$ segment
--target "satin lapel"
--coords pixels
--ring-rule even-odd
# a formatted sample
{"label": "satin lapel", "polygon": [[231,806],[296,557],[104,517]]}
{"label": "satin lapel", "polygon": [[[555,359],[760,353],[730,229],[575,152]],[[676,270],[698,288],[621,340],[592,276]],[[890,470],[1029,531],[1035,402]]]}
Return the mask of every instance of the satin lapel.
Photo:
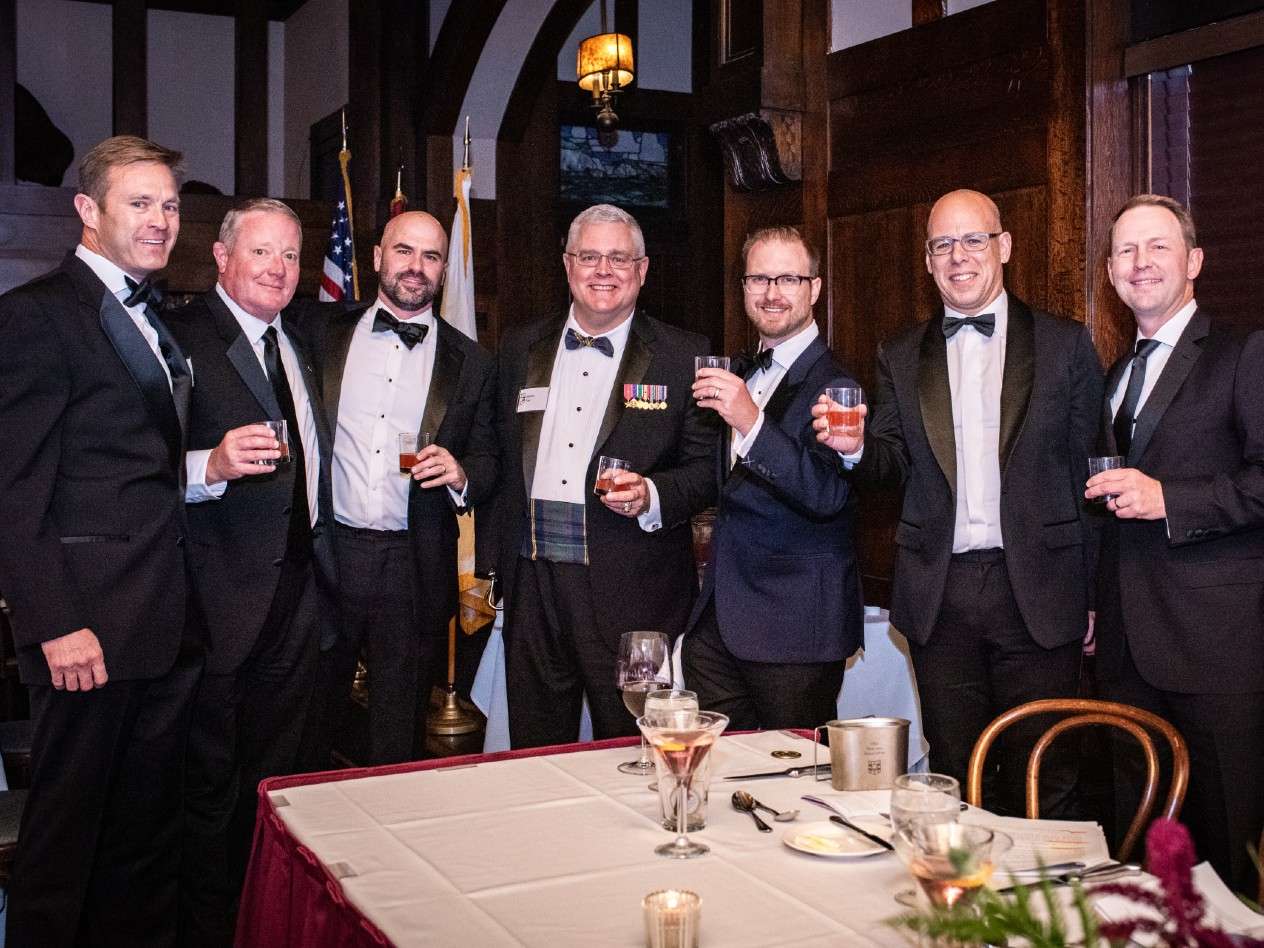
{"label": "satin lapel", "polygon": [[1159,377],[1136,418],[1128,459],[1128,466],[1135,466],[1142,456],[1162,417],[1179,390],[1201,353],[1201,340],[1207,336],[1210,325],[1210,317],[1197,310],[1167,361]]}
{"label": "satin lapel", "polygon": [[932,451],[948,483],[952,496],[956,497],[955,440],[953,425],[950,384],[947,366],[946,344],[940,328],[940,317],[935,317],[926,324],[919,353],[918,380],[918,393],[924,429]]}
{"label": "satin lapel", "polygon": [[766,420],[771,420],[780,426],[791,403],[798,393],[808,373],[827,350],[823,339],[817,336],[787,370],[764,409]]}
{"label": "satin lapel", "polygon": [[1111,368],[1105,381],[1103,402],[1100,425],[1104,447],[1102,452],[1104,456],[1115,456],[1119,453],[1113,428],[1113,414],[1111,404],[1112,396],[1119,386],[1123,373],[1130,361],[1132,355],[1124,355]]}
{"label": "satin lapel", "polygon": [[[564,318],[549,322],[528,349],[522,389],[550,387],[552,369],[560,339]],[[522,454],[525,491],[529,495],[532,487],[542,425],[545,410],[517,413]]]}
{"label": "satin lapel", "polygon": [[284,311],[281,315],[282,327],[294,348],[298,361],[302,378],[312,411],[316,429],[322,469],[332,457],[332,436],[327,420],[320,410],[321,401],[319,395],[320,389],[310,355],[304,346],[298,343],[296,334],[290,329],[291,323]]}
{"label": "satin lapel", "polygon": [[999,463],[1003,475],[1026,416],[1034,379],[1035,367],[1034,344],[1034,320],[1029,309],[1011,295],[1008,313],[1005,346],[1006,347],[1000,404]]}
{"label": "satin lapel", "polygon": [[431,380],[419,432],[429,432],[432,440],[437,438],[448,408],[450,396],[455,393],[464,359],[463,355],[446,335],[450,332],[457,332],[440,319],[436,319],[436,330],[438,334]]}
{"label": "satin lapel", "polygon": [[[616,425],[624,410],[624,386],[639,384],[644,378],[652,356],[650,345],[653,339],[652,331],[645,317],[637,313],[632,318],[632,324],[620,367],[604,413],[603,420],[594,447],[593,457],[598,457]],[[679,393],[674,395],[669,392],[669,397],[682,397]]]}
{"label": "satin lapel", "polygon": [[167,443],[174,463],[178,462],[184,443],[184,432],[176,406],[176,399],[183,401],[187,411],[188,392],[183,386],[179,392],[170,384],[162,366],[128,313],[114,295],[102,287],[102,294],[98,302],[100,326],[139,388],[151,415]]}
{"label": "satin lapel", "polygon": [[336,437],[340,394],[347,356],[356,326],[368,307],[360,307],[330,318],[329,325],[325,328],[323,347],[323,400],[328,427],[332,437]]}
{"label": "satin lapel", "polygon": [[271,385],[250,343],[236,319],[214,290],[205,295],[205,301],[221,337],[228,343],[226,357],[259,405],[266,418],[272,420],[281,420],[283,416]]}

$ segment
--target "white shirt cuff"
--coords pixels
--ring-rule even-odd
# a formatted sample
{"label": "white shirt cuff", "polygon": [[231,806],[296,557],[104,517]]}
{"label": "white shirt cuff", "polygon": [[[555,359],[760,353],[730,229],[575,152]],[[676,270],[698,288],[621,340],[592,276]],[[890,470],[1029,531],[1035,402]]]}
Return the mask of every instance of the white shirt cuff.
{"label": "white shirt cuff", "polygon": [[856,452],[849,454],[845,454],[837,452],[844,465],[845,469],[851,470],[859,463],[863,456],[864,450],[863,442]]}
{"label": "white shirt cuff", "polygon": [[637,517],[640,527],[647,532],[653,532],[661,529],[662,525],[661,509],[657,490],[652,480],[646,479],[645,480],[649,498],[649,508]]}
{"label": "white shirt cuff", "polygon": [[186,458],[186,488],[185,497],[186,503],[197,503],[220,499],[226,491],[228,481],[223,481],[210,485],[206,484],[206,472],[211,450],[187,451]]}
{"label": "white shirt cuff", "polygon": [[459,509],[463,510],[467,507],[468,485],[468,478],[462,490],[458,492],[450,486],[447,487],[451,500]]}
{"label": "white shirt cuff", "polygon": [[762,428],[765,416],[764,412],[761,408],[754,423],[746,434],[735,439],[733,447],[738,458],[745,458]]}

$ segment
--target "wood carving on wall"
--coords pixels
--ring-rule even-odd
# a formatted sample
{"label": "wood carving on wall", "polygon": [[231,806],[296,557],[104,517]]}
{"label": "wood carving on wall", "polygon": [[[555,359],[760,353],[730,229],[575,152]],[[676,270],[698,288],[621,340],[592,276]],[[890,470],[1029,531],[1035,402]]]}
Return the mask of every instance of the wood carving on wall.
{"label": "wood carving on wall", "polygon": [[801,180],[801,115],[796,112],[766,109],[758,113],[751,112],[714,123],[709,128],[720,144],[730,185],[736,190],[746,192],[763,190]]}

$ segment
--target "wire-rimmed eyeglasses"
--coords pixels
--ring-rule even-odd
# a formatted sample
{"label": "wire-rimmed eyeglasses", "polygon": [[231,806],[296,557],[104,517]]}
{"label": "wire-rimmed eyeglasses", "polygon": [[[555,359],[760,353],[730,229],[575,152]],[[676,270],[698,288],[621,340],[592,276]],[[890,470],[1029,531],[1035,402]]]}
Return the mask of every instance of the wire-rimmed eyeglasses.
{"label": "wire-rimmed eyeglasses", "polygon": [[960,237],[939,236],[928,239],[925,243],[926,250],[929,255],[938,256],[950,253],[954,244],[959,242],[961,246],[965,251],[973,253],[981,252],[987,248],[991,239],[1000,236],[1002,232],[989,233],[983,232],[966,233]]}

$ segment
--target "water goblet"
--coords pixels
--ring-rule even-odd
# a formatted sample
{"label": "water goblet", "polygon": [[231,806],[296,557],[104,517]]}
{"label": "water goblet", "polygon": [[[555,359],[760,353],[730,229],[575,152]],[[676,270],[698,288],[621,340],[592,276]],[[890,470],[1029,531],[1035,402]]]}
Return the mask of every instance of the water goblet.
{"label": "water goblet", "polygon": [[[951,824],[957,821],[960,811],[960,786],[956,778],[949,775],[933,773],[911,773],[899,776],[894,781],[890,803],[890,815],[893,831],[898,834],[903,829],[922,824]],[[916,892],[911,888],[905,888],[896,894],[896,902],[910,907],[916,904]]]}

